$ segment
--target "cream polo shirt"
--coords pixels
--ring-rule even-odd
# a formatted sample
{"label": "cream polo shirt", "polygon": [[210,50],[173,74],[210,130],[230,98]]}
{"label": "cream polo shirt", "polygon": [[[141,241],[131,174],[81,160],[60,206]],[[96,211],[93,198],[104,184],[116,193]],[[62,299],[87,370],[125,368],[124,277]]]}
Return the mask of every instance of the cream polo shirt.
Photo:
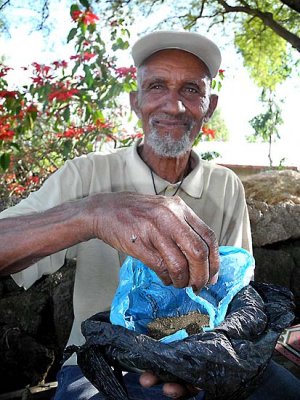
{"label": "cream polo shirt", "polygon": [[[32,194],[17,205],[2,212],[0,217],[3,218],[40,212],[65,202],[100,192],[114,192],[129,191],[154,195],[155,193],[149,168],[138,155],[136,142],[134,146],[113,151],[107,154],[91,153],[66,162],[64,166],[47,179],[42,188]],[[47,257],[13,276],[18,285],[28,288],[43,275],[55,272],[64,264],[65,257],[77,257],[77,262],[73,297],[74,321],[68,344],[82,344],[84,340],[80,328],[81,322],[97,312],[110,310],[111,302],[118,284],[119,270],[125,256],[100,240],[93,239]],[[194,169],[184,180],[177,194],[184,200],[205,223],[210,226],[217,236],[220,245],[229,245],[241,247],[252,252],[250,226],[243,187],[238,177],[230,169],[201,160],[196,153],[192,151]],[[155,184],[158,193],[171,197],[179,184],[171,184],[154,174]],[[71,357],[66,364],[76,364],[76,357]]]}

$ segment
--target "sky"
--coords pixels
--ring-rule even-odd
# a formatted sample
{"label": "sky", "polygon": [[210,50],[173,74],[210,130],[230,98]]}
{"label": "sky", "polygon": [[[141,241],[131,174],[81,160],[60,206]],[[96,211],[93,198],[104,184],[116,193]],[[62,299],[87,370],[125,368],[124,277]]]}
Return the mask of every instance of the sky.
{"label": "sky", "polygon": [[[248,144],[245,137],[253,132],[248,121],[262,111],[261,105],[258,100],[260,91],[251,80],[243,64],[241,56],[235,51],[230,35],[225,37],[217,30],[207,35],[219,44],[222,54],[222,61],[221,68],[225,70],[225,76],[219,96],[219,108],[230,132],[230,139],[228,143],[221,143],[211,142],[201,145],[201,151],[215,150],[222,154],[217,161],[225,163],[234,164],[268,165],[268,144]],[[1,35],[0,42],[1,55],[5,55],[6,63],[16,67],[25,66],[35,61],[41,63],[67,58],[74,53],[73,49],[62,41],[67,35],[72,26],[67,0],[63,2],[55,0],[51,2],[49,22],[50,26],[49,32],[43,33],[35,30],[31,23],[38,14],[32,9],[24,8],[24,2],[17,0],[12,1],[19,6],[7,9],[7,17],[10,22],[10,36]],[[272,154],[274,165],[278,165],[281,159],[285,159],[283,163],[287,166],[300,166],[299,149],[300,145],[299,102],[300,87],[299,78],[296,73],[278,88],[279,97],[283,99],[282,115],[284,123],[279,129],[281,139],[274,144]],[[159,16],[153,15],[144,20],[140,16],[139,23],[130,27],[132,44],[147,25],[149,30],[157,23]],[[120,58],[120,67],[133,63],[128,53]],[[23,77],[19,70],[12,78],[15,83],[22,82]],[[204,26],[200,28],[199,33],[207,34]],[[166,8],[160,15],[166,16],[168,12]]]}

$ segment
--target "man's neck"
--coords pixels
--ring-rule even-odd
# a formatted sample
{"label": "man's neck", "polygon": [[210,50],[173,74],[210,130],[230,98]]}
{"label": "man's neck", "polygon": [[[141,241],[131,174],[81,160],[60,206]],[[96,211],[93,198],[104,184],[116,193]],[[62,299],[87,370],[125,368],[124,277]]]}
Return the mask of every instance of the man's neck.
{"label": "man's neck", "polygon": [[183,156],[177,157],[162,157],[156,155],[153,150],[148,148],[146,149],[142,143],[138,148],[138,152],[140,156],[143,160],[154,173],[164,179],[171,183],[175,183],[182,180],[192,169],[191,162],[190,158],[191,152],[186,152]]}

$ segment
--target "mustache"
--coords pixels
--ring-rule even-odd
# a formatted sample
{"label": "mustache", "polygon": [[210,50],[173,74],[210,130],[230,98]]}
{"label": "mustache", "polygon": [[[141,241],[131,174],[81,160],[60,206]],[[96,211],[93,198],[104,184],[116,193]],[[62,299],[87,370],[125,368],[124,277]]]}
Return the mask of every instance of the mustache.
{"label": "mustache", "polygon": [[195,123],[194,119],[189,117],[189,116],[179,114],[179,115],[174,116],[167,113],[159,113],[150,117],[150,122],[151,124],[159,122],[159,120],[163,120],[170,121],[175,123],[179,123],[192,127]]}

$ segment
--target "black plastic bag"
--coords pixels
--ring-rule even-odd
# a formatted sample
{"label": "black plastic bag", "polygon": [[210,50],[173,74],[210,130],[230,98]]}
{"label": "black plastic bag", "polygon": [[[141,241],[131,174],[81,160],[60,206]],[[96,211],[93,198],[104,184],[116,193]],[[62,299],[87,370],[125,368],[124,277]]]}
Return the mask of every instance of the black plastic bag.
{"label": "black plastic bag", "polygon": [[119,326],[111,324],[107,313],[99,313],[82,323],[82,331],[87,341],[82,347],[72,346],[66,349],[66,355],[77,352],[78,364],[85,375],[100,392],[109,400],[119,400],[128,399],[126,392],[121,383],[121,370],[151,370],[165,382],[185,382],[204,389],[208,400],[213,399],[225,400],[244,399],[259,385],[260,378],[270,360],[278,338],[283,329],[289,326],[294,318],[293,310],[294,306],[292,293],[287,289],[273,284],[252,283],[241,290],[230,303],[225,320],[212,331],[199,333],[167,344]]}

